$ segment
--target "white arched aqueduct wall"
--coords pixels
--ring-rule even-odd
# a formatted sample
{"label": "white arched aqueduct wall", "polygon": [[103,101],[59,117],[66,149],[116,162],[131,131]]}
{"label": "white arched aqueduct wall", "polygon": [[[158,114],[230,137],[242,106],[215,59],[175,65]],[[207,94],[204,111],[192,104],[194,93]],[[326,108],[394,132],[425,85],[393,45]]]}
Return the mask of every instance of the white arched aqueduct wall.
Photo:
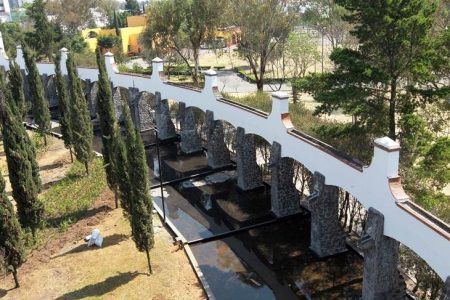
{"label": "white arched aqueduct wall", "polygon": [[[283,157],[291,157],[302,163],[312,172],[318,171],[326,177],[326,184],[341,187],[355,196],[366,208],[373,207],[384,215],[384,234],[399,241],[417,253],[435,270],[444,281],[450,274],[450,232],[444,223],[410,202],[401,185],[398,170],[400,147],[398,143],[386,137],[375,140],[374,158],[369,166],[363,166],[339,155],[328,146],[293,129],[289,116],[287,95],[283,93],[273,94],[272,112],[268,115],[221,98],[217,93],[217,74],[212,70],[205,72],[205,88],[200,90],[174,85],[164,81],[163,61],[157,58],[152,61],[153,73],[151,77],[126,74],[120,74],[116,67],[113,55],[109,53],[105,56],[108,73],[114,86],[132,87],[152,93],[160,92],[163,99],[169,99],[186,103],[186,105],[212,111],[215,119],[226,120],[234,126],[244,128],[246,134],[251,133],[256,134],[272,142],[276,141],[281,145]],[[98,81],[98,69],[78,68],[80,79]],[[37,64],[40,74],[54,75],[54,64]],[[8,71],[9,61],[1,47],[0,65]],[[17,63],[25,70],[25,65],[20,47],[17,48]],[[65,62],[67,58],[67,50],[62,48],[62,73],[67,74]]]}

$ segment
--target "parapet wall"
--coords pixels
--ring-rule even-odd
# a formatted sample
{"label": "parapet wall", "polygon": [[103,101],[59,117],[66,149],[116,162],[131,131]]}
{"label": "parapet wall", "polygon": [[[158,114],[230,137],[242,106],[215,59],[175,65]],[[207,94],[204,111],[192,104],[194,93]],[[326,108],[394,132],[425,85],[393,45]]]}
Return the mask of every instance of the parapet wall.
{"label": "parapet wall", "polygon": [[[272,112],[268,114],[223,98],[217,92],[217,75],[215,71],[210,70],[205,73],[205,87],[201,90],[176,85],[166,82],[163,70],[163,61],[157,58],[152,61],[153,73],[150,77],[119,73],[115,64],[113,55],[109,53],[105,56],[108,73],[112,82],[115,87],[133,88],[154,94],[159,91],[162,98],[186,103],[186,107],[196,107],[204,111],[212,111],[216,120],[225,120],[234,126],[244,128],[246,133],[259,135],[271,143],[276,142],[281,145],[281,156],[295,159],[313,172],[318,172],[324,175],[326,184],[341,187],[355,196],[367,209],[373,207],[384,215],[384,234],[402,243],[417,253],[435,270],[444,281],[450,274],[450,227],[442,221],[410,202],[401,185],[398,172],[400,145],[387,137],[376,139],[373,159],[369,166],[364,166],[357,161],[341,154],[332,147],[293,128],[289,117],[288,102],[288,95],[284,93],[274,93],[272,99]],[[98,81],[98,69],[78,68],[79,78],[93,82]],[[49,76],[54,74],[54,64],[38,64],[38,71]],[[9,61],[1,48],[0,66],[9,69]],[[67,50],[62,48],[62,74],[67,74],[65,62],[67,58]],[[25,70],[25,65],[20,47],[17,50],[17,63]]]}

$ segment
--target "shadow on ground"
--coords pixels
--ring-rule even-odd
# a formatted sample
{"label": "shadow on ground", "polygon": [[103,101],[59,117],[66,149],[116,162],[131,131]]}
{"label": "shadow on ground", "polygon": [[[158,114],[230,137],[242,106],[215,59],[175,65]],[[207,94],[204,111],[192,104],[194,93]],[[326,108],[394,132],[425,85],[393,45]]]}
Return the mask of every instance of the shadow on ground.
{"label": "shadow on ground", "polygon": [[104,212],[108,212],[113,210],[110,206],[106,205],[101,205],[103,206],[93,208],[86,211],[87,210],[80,210],[64,214],[64,215],[56,217],[51,217],[47,219],[47,223],[49,227],[58,228],[62,222],[63,222],[69,219],[78,221],[80,220],[89,218],[94,216],[99,213]]}
{"label": "shadow on ground", "polygon": [[58,300],[81,299],[89,297],[99,297],[116,289],[119,287],[128,283],[138,276],[140,275],[144,275],[144,273],[134,272],[128,272],[124,273],[120,273],[117,275],[107,278],[105,281],[90,285],[88,285],[82,288],[65,294],[55,299]]}
{"label": "shadow on ground", "polygon": [[104,236],[102,247],[93,246],[89,247],[88,248],[87,244],[82,244],[66,252],[53,257],[51,258],[53,259],[64,256],[83,252],[88,251],[94,251],[110,246],[118,244],[123,241],[127,240],[130,236],[123,234],[115,234],[105,237]]}
{"label": "shadow on ground", "polygon": [[11,291],[17,288],[15,288],[14,286],[14,288],[6,289],[0,289],[0,298],[1,298],[7,295],[9,291]]}
{"label": "shadow on ground", "polygon": [[55,169],[63,167],[65,165],[61,162],[55,162],[55,163],[47,165],[41,166],[39,167],[40,171],[52,170]]}

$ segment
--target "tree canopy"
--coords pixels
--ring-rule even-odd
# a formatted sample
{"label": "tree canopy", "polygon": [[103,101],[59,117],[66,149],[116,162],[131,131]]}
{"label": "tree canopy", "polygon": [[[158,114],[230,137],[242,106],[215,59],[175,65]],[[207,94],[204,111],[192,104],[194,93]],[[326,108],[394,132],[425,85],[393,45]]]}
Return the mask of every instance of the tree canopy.
{"label": "tree canopy", "polygon": [[258,90],[263,90],[264,77],[268,60],[278,45],[284,43],[298,21],[298,7],[288,1],[268,0],[250,0],[248,1],[230,0],[227,17],[228,23],[239,27],[241,31],[241,42],[239,48],[239,52],[248,62],[255,78]]}
{"label": "tree canopy", "polygon": [[93,140],[93,130],[91,122],[90,115],[83,90],[73,58],[73,54],[69,53],[67,61],[67,66],[71,100],[71,110],[72,138],[75,151],[75,155],[78,160],[85,165],[87,175],[89,175],[89,164],[93,157],[93,148],[92,144]]}
{"label": "tree canopy", "polygon": [[151,2],[149,9],[149,22],[143,37],[145,44],[151,45],[154,43],[162,52],[169,51],[174,51],[183,59],[187,66],[191,69],[191,64],[190,59],[192,58],[194,64],[193,69],[192,76],[194,83],[198,84],[199,80],[199,53],[200,47],[206,40],[211,39],[214,35],[215,30],[220,24],[225,5],[225,1],[215,0],[165,0]]}
{"label": "tree canopy", "polygon": [[48,101],[45,96],[45,92],[41,76],[38,69],[36,65],[36,61],[35,56],[29,48],[24,42],[22,45],[25,63],[27,68],[31,99],[33,114],[34,119],[38,127],[39,132],[43,135],[46,146],[47,144],[47,138],[46,134],[50,131],[51,127],[51,119]]}
{"label": "tree canopy", "polygon": [[17,211],[21,225],[30,228],[34,236],[36,231],[40,225],[44,209],[42,202],[39,201],[38,194],[41,189],[41,183],[39,173],[39,167],[36,160],[36,154],[34,146],[25,129],[22,123],[21,116],[6,87],[2,73],[0,71],[0,105],[2,128],[3,139],[10,180],[12,188],[12,193],[17,205]]}

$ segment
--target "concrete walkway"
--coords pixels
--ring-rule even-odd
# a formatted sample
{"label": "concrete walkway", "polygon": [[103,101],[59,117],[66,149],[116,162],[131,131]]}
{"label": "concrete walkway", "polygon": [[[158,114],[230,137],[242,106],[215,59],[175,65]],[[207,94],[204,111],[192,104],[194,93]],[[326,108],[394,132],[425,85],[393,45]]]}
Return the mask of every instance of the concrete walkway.
{"label": "concrete walkway", "polygon": [[[218,77],[218,87],[220,92],[231,94],[244,94],[258,91],[256,85],[246,81],[240,77],[234,71],[228,70],[222,71],[217,71]],[[279,90],[281,84],[264,84],[264,91],[269,92],[274,92],[278,90],[290,93],[291,89],[290,84],[283,84]]]}

